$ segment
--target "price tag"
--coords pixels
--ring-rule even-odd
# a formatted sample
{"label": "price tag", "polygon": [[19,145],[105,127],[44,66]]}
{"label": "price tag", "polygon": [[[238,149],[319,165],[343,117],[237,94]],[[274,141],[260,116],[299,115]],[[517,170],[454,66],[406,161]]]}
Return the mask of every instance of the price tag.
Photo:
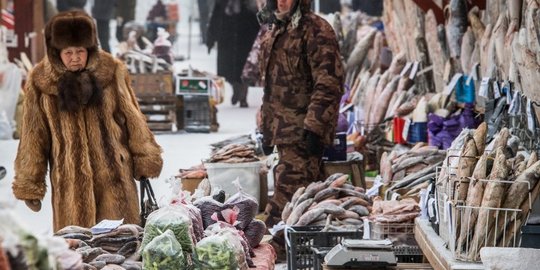
{"label": "price tag", "polygon": [[405,118],[405,121],[402,133],[402,139],[406,141],[408,136],[410,126],[412,122],[409,118]]}
{"label": "price tag", "polygon": [[366,191],[366,195],[370,197],[376,196],[379,195],[379,189],[383,184],[382,178],[379,174],[375,179],[372,187]]}
{"label": "price tag", "polygon": [[505,81],[504,85],[503,83],[503,91],[507,92],[506,93],[506,104],[509,105],[511,104],[512,100],[512,91],[510,83],[508,81]]}
{"label": "price tag", "polygon": [[493,81],[493,88],[494,98],[497,99],[501,97],[501,94],[498,82],[497,81]]}
{"label": "price tag", "polygon": [[456,73],[452,78],[448,85],[446,86],[444,94],[448,96],[450,96],[454,90],[454,89],[457,84],[459,80],[463,75],[462,73]]}
{"label": "price tag", "polygon": [[527,99],[527,106],[526,110],[527,116],[527,121],[528,127],[531,132],[535,133],[535,122],[533,114],[531,99]]}
{"label": "price tag", "polygon": [[483,97],[487,99],[489,98],[489,90],[490,84],[489,86],[490,78],[488,77],[484,77],[482,80],[479,91],[479,96]]}
{"label": "price tag", "polygon": [[409,79],[414,80],[414,79],[416,76],[419,66],[419,62],[417,61],[415,61],[412,67],[411,71],[409,75]]}
{"label": "price tag", "polygon": [[436,202],[435,198],[430,198],[427,203],[428,205],[428,214],[429,218],[436,217],[436,214],[435,209],[436,208],[432,207],[435,203]]}
{"label": "price tag", "polygon": [[408,62],[403,69],[400,74],[401,77],[405,76],[405,75],[410,68],[411,68],[412,64],[411,62]]}
{"label": "price tag", "polygon": [[428,191],[425,189],[421,189],[419,193],[420,197],[420,203],[419,201],[421,212],[421,216],[422,218],[427,219],[428,217],[428,211],[429,205],[427,204],[428,198]]}
{"label": "price tag", "polygon": [[371,231],[370,227],[370,223],[368,219],[363,219],[363,227],[364,231],[363,235],[363,239],[368,240],[370,240],[370,235]]}
{"label": "price tag", "polygon": [[121,225],[123,224],[124,219],[118,220],[111,220],[105,219],[100,222],[91,228],[91,231],[93,235],[107,233],[115,229]]}

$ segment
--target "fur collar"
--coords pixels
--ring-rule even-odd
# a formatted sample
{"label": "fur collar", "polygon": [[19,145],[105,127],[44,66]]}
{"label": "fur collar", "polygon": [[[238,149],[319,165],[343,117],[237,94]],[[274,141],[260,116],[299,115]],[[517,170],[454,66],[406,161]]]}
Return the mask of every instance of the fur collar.
{"label": "fur collar", "polygon": [[[34,69],[31,74],[34,84],[42,93],[50,95],[58,95],[58,89],[57,87],[59,78],[67,71],[64,67],[58,67],[57,65],[53,65],[46,56]],[[100,50],[99,50],[95,56],[89,57],[86,69],[95,77],[99,86],[104,89],[113,81],[116,67],[119,62],[109,54]]]}

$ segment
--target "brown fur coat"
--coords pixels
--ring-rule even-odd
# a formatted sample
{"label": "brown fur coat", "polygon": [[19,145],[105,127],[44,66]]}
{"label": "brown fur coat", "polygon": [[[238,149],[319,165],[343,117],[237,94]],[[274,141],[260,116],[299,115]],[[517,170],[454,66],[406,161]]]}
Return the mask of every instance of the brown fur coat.
{"label": "brown fur coat", "polygon": [[19,200],[43,200],[47,187],[45,179],[48,168],[50,173],[50,187],[52,194],[54,229],[56,231],[68,225],[91,227],[103,219],[124,219],[124,223],[139,223],[139,213],[137,189],[135,180],[142,176],[151,178],[159,176],[162,166],[161,149],[147,125],[136,100],[125,65],[108,54],[99,51],[94,57],[88,59],[87,70],[94,79],[95,86],[101,89],[98,97],[101,101],[88,104],[84,102],[69,110],[63,109],[60,103],[62,92],[58,88],[63,87],[59,80],[64,74],[66,70],[53,64],[46,58],[37,65],[30,75],[26,84],[26,94],[21,138],[15,163],[15,178],[12,191]]}

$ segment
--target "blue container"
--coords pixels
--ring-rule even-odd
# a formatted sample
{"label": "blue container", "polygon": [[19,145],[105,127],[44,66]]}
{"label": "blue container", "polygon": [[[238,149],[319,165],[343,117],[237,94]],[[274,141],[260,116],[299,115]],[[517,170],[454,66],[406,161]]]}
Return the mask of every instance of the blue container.
{"label": "blue container", "polygon": [[427,127],[427,123],[425,122],[421,122],[419,123],[412,123],[409,128],[407,141],[412,144],[419,142],[427,142],[428,140]]}
{"label": "blue container", "polygon": [[325,149],[323,156],[323,160],[326,161],[343,161],[347,160],[347,151],[346,132],[341,132],[336,134],[333,145]]}

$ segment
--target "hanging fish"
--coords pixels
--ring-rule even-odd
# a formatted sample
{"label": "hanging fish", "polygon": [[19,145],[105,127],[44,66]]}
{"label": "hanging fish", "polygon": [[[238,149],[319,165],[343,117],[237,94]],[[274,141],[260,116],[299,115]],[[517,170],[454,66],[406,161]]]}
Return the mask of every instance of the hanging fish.
{"label": "hanging fish", "polygon": [[465,0],[451,0],[449,4],[445,9],[447,17],[446,30],[446,34],[450,52],[451,57],[458,58],[460,57],[461,49],[461,45],[463,36],[466,31],[468,22],[467,21],[467,8]]}

